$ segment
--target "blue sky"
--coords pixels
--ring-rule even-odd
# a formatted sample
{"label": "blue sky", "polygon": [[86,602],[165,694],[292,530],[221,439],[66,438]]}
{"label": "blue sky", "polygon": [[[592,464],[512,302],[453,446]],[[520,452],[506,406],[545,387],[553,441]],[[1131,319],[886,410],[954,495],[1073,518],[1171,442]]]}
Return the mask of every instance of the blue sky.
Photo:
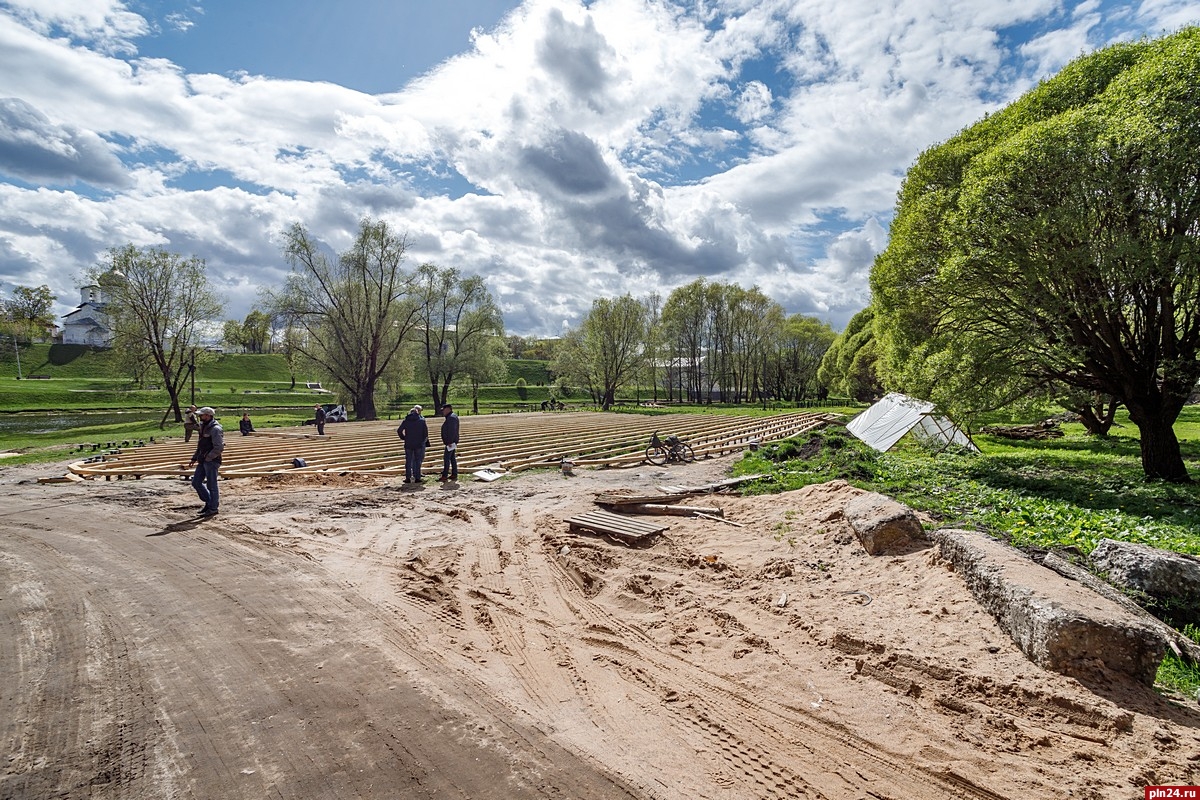
{"label": "blue sky", "polygon": [[59,313],[74,307],[81,276],[116,245],[152,245],[203,258],[232,318],[241,318],[286,274],[280,232],[299,221],[337,253],[347,248],[363,215],[386,220],[411,238],[410,266],[428,262],[484,276],[500,302],[510,334],[555,335],[579,323],[597,296],[662,294],[697,278],[757,285],[791,312],[815,315],[839,328],[869,301],[867,277],[872,259],[883,248],[899,182],[919,152],[1006,103],[1077,56],[1116,41],[1159,35],[1200,21],[1200,0],[683,0],[527,0],[212,1],[0,0],[0,292],[45,283],[59,296]]}

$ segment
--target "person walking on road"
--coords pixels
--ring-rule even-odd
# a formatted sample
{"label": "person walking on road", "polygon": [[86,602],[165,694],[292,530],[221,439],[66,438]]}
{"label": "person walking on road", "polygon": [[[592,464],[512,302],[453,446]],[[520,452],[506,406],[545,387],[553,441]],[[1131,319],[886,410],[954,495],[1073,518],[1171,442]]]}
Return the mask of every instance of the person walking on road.
{"label": "person walking on road", "polygon": [[453,411],[452,405],[447,403],[442,408],[440,412],[444,419],[441,428],[441,439],[444,446],[442,471],[438,480],[442,482],[450,481],[456,482],[458,477],[457,446],[459,439],[460,422],[459,418]]}
{"label": "person walking on road", "polygon": [[224,434],[222,426],[215,418],[215,410],[210,407],[202,407],[199,411],[198,445],[189,465],[196,464],[191,483],[204,505],[198,515],[204,517],[213,516],[218,513],[219,501],[218,474],[224,447]]}
{"label": "person walking on road", "polygon": [[189,442],[194,432],[199,429],[199,421],[197,417],[197,406],[193,404],[189,406],[188,410],[184,413],[184,421],[185,443]]}
{"label": "person walking on road", "polygon": [[315,422],[318,434],[319,435],[324,435],[324,428],[327,416],[327,413],[321,404],[314,405]]}
{"label": "person walking on road", "polygon": [[429,445],[427,421],[421,416],[422,407],[416,404],[401,423],[397,430],[398,436],[404,441],[405,461],[405,476],[404,483],[422,483],[421,468],[426,449]]}

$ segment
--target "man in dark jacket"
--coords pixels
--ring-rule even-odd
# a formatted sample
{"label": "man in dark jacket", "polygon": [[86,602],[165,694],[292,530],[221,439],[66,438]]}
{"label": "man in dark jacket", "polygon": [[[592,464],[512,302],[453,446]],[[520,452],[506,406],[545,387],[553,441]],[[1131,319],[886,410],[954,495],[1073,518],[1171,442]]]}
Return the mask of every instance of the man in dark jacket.
{"label": "man in dark jacket", "polygon": [[205,505],[198,514],[205,517],[217,515],[219,505],[218,472],[224,447],[224,439],[223,428],[215,418],[215,410],[210,407],[203,407],[197,412],[199,418],[198,445],[189,465],[196,464],[191,484]]}
{"label": "man in dark jacket", "polygon": [[399,437],[404,441],[405,461],[405,483],[421,483],[421,467],[428,444],[428,424],[421,414],[422,409],[421,405],[415,405],[401,423],[397,431]]}
{"label": "man in dark jacket", "polygon": [[314,405],[315,423],[318,435],[324,435],[324,428],[327,416],[327,413],[321,404]]}
{"label": "man in dark jacket", "polygon": [[448,481],[457,481],[458,466],[457,459],[457,445],[459,441],[459,418],[453,411],[451,404],[445,404],[440,411],[444,419],[441,428],[441,439],[444,445],[443,460],[443,468],[438,480],[443,482]]}

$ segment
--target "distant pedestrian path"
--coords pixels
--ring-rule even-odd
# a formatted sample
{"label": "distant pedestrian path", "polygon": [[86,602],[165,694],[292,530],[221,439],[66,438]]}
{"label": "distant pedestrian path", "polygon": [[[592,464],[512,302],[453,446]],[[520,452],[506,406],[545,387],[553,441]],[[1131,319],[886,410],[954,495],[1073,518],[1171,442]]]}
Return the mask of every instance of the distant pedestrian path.
{"label": "distant pedestrian path", "polygon": [[[770,416],[694,414],[639,415],[585,412],[567,414],[533,412],[461,418],[460,471],[466,473],[488,467],[511,472],[560,465],[565,459],[577,467],[628,467],[645,463],[645,451],[653,433],[673,434],[689,442],[698,458],[714,457],[745,449],[753,442],[766,443],[794,436],[837,419],[836,415],[817,413],[787,413]],[[404,475],[404,454],[392,421],[329,424],[325,436],[316,436],[311,427],[275,428],[227,439],[220,474],[226,477],[250,477],[294,473]],[[123,449],[106,454],[103,461],[88,459],[70,464],[69,471],[78,479],[112,479],[184,475],[191,448],[178,438],[143,447]],[[442,450],[434,446],[425,458],[425,470],[439,470]],[[441,417],[430,417],[430,440],[437,441]],[[299,458],[305,466],[294,466]]]}

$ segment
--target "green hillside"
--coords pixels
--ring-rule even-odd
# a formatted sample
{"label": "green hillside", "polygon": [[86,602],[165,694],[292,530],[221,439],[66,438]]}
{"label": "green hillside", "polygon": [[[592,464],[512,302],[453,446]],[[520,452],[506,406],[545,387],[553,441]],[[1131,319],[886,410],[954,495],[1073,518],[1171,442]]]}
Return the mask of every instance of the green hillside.
{"label": "green hillside", "polygon": [[[23,377],[42,376],[53,378],[84,378],[120,381],[126,378],[114,364],[113,351],[78,345],[46,344],[20,345],[19,352],[20,372]],[[219,354],[203,353],[201,364],[197,364],[197,381],[240,382],[247,384],[290,382],[291,378],[284,356],[280,354]],[[506,361],[508,368],[507,384],[512,385],[522,378],[530,388],[551,384],[549,362],[530,359],[512,359]],[[18,378],[18,356],[10,344],[7,349],[0,348],[0,377]],[[153,369],[146,378],[149,383],[156,384],[162,381]],[[297,375],[297,381],[321,380],[320,376]]]}
{"label": "green hillside", "polygon": [[[23,377],[42,376],[53,378],[86,378],[116,380],[124,379],[113,363],[113,351],[78,345],[48,344],[20,345],[19,352],[20,373]],[[277,354],[227,354],[205,353],[197,369],[198,379],[218,381],[291,382],[284,356]],[[18,378],[18,354],[10,347],[0,350],[0,377]],[[146,378],[151,383],[162,383],[158,373],[152,369]]]}

